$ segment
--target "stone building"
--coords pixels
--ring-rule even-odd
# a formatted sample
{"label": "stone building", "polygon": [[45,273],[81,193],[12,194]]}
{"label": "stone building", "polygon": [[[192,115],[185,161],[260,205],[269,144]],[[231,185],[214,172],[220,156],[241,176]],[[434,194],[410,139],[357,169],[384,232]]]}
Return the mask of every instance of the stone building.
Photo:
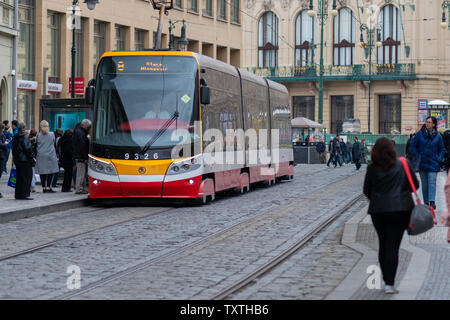
{"label": "stone building", "polygon": [[[54,98],[69,98],[69,80],[71,76],[72,20],[72,0],[19,0],[19,13],[20,37],[18,55],[19,68],[18,119],[25,122],[30,126],[37,128],[39,121],[39,102],[45,93],[44,69],[48,69],[48,95]],[[100,0],[93,11],[89,10],[84,2],[79,0],[80,11],[76,14],[81,17],[75,40],[77,50],[76,57],[76,77],[86,85],[89,80],[94,77],[95,64],[105,51],[122,50],[140,50],[153,47],[158,21],[158,11],[154,10],[149,0]],[[201,53],[238,66],[241,64],[242,33],[241,26],[241,0],[174,0],[174,7],[164,19],[161,48],[169,48],[169,20],[175,23],[172,30],[175,41],[179,38],[182,25],[181,20],[185,20],[189,50]]]}
{"label": "stone building", "polygon": [[[323,98],[323,112],[319,109],[321,25],[319,0],[312,1],[315,15],[309,16],[310,0],[245,0],[243,4],[243,58],[242,65],[255,73],[282,83],[288,87],[290,93],[292,117],[302,116],[317,121],[322,118],[330,134],[341,131],[343,119],[354,118],[360,119],[363,132],[386,134],[408,134],[414,132],[427,114],[439,116],[441,128],[450,127],[447,106],[435,110],[426,102],[435,99],[449,100],[450,30],[441,28],[442,9],[440,0],[328,0],[328,7],[323,11],[329,14],[323,25],[323,79],[324,83]],[[337,16],[332,16],[333,2],[336,3]]]}

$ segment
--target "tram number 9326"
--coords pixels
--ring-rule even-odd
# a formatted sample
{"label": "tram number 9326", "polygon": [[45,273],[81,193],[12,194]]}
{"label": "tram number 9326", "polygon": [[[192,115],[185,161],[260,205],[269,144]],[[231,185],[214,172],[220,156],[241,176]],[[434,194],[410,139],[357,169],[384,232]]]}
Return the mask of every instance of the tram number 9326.
{"label": "tram number 9326", "polygon": [[153,153],[153,155],[151,155],[147,153],[143,154],[135,153],[130,155],[130,153],[125,153],[124,157],[126,161],[127,160],[157,160],[159,157],[158,153]]}

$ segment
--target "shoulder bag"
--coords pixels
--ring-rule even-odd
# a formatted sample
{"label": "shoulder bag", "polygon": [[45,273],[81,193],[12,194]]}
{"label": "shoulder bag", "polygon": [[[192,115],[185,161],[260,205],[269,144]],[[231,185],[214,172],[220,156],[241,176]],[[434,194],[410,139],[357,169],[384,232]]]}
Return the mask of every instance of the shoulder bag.
{"label": "shoulder bag", "polygon": [[437,224],[435,212],[433,208],[424,204],[422,204],[418,196],[417,191],[415,187],[407,161],[404,157],[400,157],[403,167],[407,177],[412,189],[415,196],[416,204],[411,213],[410,222],[408,226],[407,231],[409,235],[418,235],[425,232],[429,230],[436,224]]}

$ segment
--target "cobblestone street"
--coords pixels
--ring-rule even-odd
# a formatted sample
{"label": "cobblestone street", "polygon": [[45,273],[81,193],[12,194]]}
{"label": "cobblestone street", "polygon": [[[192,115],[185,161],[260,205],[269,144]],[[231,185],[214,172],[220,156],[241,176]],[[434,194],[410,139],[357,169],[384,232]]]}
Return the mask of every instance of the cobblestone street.
{"label": "cobblestone street", "polygon": [[[350,200],[361,194],[365,168],[357,172],[353,166],[332,169],[322,165],[298,165],[295,169],[295,179],[268,187],[260,186],[243,195],[231,194],[218,195],[217,200],[208,205],[172,207],[168,204],[130,204],[119,206],[90,206],[23,219],[0,225],[0,272],[4,275],[0,281],[0,298],[5,299],[195,299],[210,299],[222,290],[271,259],[281,251],[325,221],[328,216],[344,207]],[[358,273],[358,267],[372,254],[371,263],[378,264],[373,258],[377,245],[377,238],[367,214],[367,199],[357,202],[285,261],[228,298],[242,300],[286,299],[291,300],[342,299],[342,291],[350,299],[387,299],[379,290],[368,290],[365,283],[367,263]],[[428,252],[430,257],[413,299],[448,299],[448,283],[442,280],[449,266],[448,246],[443,240],[445,228],[437,227],[424,235],[408,239],[408,245]],[[415,254],[402,246],[398,276],[399,281],[408,278]],[[70,290],[67,284],[71,274],[66,271],[71,266],[79,266],[81,286],[78,290]],[[357,222],[353,242],[346,242],[349,221],[361,216]],[[356,274],[357,281],[353,281],[354,292],[345,286],[352,274]],[[438,194],[438,212],[445,204],[442,189]],[[445,173],[438,177],[440,187],[445,181]]]}

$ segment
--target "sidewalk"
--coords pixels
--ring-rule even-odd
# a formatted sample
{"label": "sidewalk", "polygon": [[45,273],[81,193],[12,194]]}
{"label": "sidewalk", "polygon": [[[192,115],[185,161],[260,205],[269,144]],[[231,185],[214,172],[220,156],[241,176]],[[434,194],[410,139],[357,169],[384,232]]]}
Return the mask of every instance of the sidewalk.
{"label": "sidewalk", "polygon": [[[450,266],[450,244],[446,243],[447,227],[443,227],[440,223],[427,232],[418,236],[410,236],[405,232],[399,255],[399,264],[396,279],[396,286],[401,293],[394,295],[387,295],[381,290],[367,288],[367,282],[372,273],[367,271],[370,265],[378,265],[378,239],[370,217],[367,213],[367,207],[346,223],[342,240],[343,244],[363,254],[362,258],[355,266],[352,271],[337,288],[327,296],[327,300],[450,300],[450,278],[448,274]],[[438,222],[440,217],[440,212],[447,207],[443,188],[446,180],[445,171],[438,174],[437,185],[436,211]],[[421,198],[421,188],[418,192]]]}
{"label": "sidewalk", "polygon": [[36,187],[37,192],[31,193],[32,201],[23,201],[15,200],[14,195],[15,189],[7,186],[7,182],[9,178],[9,174],[3,174],[0,180],[0,191],[4,197],[0,199],[0,223],[4,223],[24,218],[32,217],[57,211],[67,210],[83,206],[87,203],[87,195],[77,195],[73,192],[65,193],[61,193],[61,181],[58,181],[59,183],[55,189],[56,193],[42,193],[42,188],[39,184]]}

